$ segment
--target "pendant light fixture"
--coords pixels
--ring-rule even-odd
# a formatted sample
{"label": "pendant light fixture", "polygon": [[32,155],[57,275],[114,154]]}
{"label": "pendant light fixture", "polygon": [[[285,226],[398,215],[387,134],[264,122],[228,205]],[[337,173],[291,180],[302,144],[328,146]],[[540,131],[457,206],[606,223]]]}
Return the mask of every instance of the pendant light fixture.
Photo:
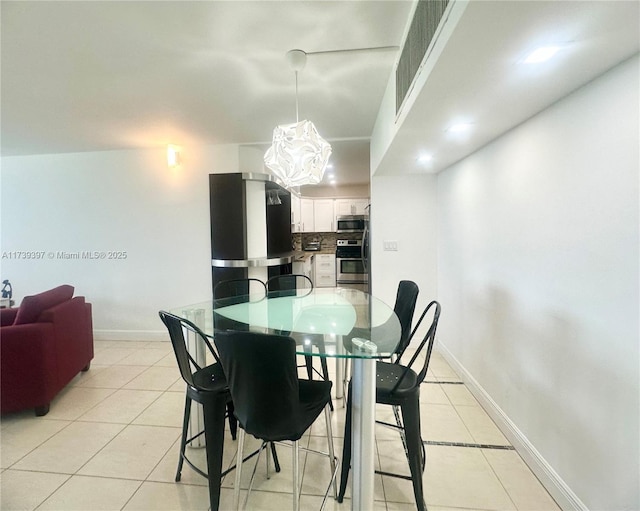
{"label": "pendant light fixture", "polygon": [[302,70],[306,64],[307,54],[301,50],[292,50],[287,53],[288,62],[295,73],[296,105],[296,123],[276,126],[274,130],[272,144],[265,154],[264,163],[280,180],[286,188],[303,185],[321,183],[331,152],[331,145],[321,137],[313,123],[307,120],[299,121],[298,102],[298,72]]}

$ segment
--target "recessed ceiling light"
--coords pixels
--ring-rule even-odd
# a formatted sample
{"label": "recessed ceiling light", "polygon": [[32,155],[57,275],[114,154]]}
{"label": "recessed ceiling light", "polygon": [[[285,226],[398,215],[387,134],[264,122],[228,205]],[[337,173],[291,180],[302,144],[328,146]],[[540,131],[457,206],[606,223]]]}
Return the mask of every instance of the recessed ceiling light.
{"label": "recessed ceiling light", "polygon": [[424,163],[422,164],[430,162],[433,158],[434,157],[430,154],[428,154],[424,153],[426,154],[421,154],[417,159],[418,163]]}
{"label": "recessed ceiling light", "polygon": [[541,63],[546,61],[550,59],[560,50],[560,46],[543,46],[536,49],[530,53],[526,56],[523,62],[526,63]]}
{"label": "recessed ceiling light", "polygon": [[450,126],[446,129],[447,132],[454,133],[463,133],[468,131],[472,128],[473,124],[474,123],[463,122],[461,123],[457,123]]}
{"label": "recessed ceiling light", "polygon": [[332,163],[328,163],[330,164],[327,164],[326,169],[331,169],[333,168],[333,164]]}

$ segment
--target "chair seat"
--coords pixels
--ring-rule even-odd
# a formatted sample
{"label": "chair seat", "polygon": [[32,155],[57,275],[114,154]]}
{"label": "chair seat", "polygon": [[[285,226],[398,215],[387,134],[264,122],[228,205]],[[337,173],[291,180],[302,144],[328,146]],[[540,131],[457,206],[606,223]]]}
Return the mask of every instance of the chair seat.
{"label": "chair seat", "polygon": [[303,432],[312,424],[326,404],[331,392],[332,382],[323,380],[316,381],[304,380],[299,380],[299,394],[301,407],[305,415],[304,419],[301,422],[306,425],[301,427]]}
{"label": "chair seat", "polygon": [[210,391],[218,391],[223,390],[228,387],[228,385],[222,367],[220,363],[215,363],[205,367],[193,373],[193,378],[194,382],[201,390]]}
{"label": "chair seat", "polygon": [[272,441],[299,440],[316,419],[327,403],[331,392],[332,382],[320,380],[316,381],[304,380],[299,380],[299,394],[300,404],[296,418],[282,414],[275,415],[269,422],[268,428],[263,423],[257,424],[239,424],[242,428],[259,439],[266,441]]}
{"label": "chair seat", "polygon": [[[398,364],[378,361],[376,368],[376,402],[384,404],[400,405],[403,400],[408,398],[415,394],[419,394],[418,375],[411,369]],[[397,389],[394,390],[398,380],[406,371],[406,374]]]}

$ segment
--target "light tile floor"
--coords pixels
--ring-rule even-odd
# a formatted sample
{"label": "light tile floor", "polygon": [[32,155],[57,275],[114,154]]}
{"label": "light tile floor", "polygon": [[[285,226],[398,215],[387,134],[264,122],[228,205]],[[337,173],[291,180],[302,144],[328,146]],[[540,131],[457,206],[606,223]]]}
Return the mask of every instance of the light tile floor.
{"label": "light tile floor", "polygon": [[[180,378],[169,342],[95,341],[95,356],[90,371],[81,374],[56,397],[47,416],[36,418],[31,410],[3,416],[0,425],[0,508],[4,510],[205,510],[209,508],[206,480],[184,465],[181,483],[174,483],[184,402],[184,384]],[[557,505],[438,352],[433,355],[427,380],[422,386],[421,401],[423,439],[427,442],[427,467],[424,475],[425,497],[429,511],[478,510],[559,511]],[[279,510],[291,508],[291,462],[288,448],[278,447],[282,471],[267,480],[264,462],[260,462],[247,510]],[[301,503],[302,510],[319,509],[329,477],[327,460],[301,451],[302,490]],[[374,511],[402,511],[415,509],[410,481],[376,475]],[[383,471],[409,473],[398,433],[380,427],[376,429],[377,465]],[[326,450],[325,428],[322,416],[300,442],[318,450]],[[337,456],[341,454],[344,419],[342,401],[337,399],[332,417]],[[230,509],[234,477],[230,474],[223,483],[221,509]],[[228,435],[225,445],[225,463],[232,464],[237,446]],[[343,505],[329,499],[326,510],[350,510],[349,490]],[[206,467],[203,449],[188,449],[200,466]],[[390,419],[390,407],[378,406],[377,418]],[[252,463],[243,472],[243,489],[247,489]],[[458,444],[476,444],[507,447],[502,449],[464,446]],[[247,439],[247,450],[258,442]]]}

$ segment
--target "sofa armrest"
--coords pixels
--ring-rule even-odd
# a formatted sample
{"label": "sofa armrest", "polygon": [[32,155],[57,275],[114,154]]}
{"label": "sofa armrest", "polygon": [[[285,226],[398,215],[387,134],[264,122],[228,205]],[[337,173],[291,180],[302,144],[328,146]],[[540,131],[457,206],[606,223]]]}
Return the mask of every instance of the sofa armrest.
{"label": "sofa armrest", "polygon": [[8,326],[13,324],[17,315],[19,308],[5,308],[0,310],[0,327]]}
{"label": "sofa armrest", "polygon": [[74,319],[81,315],[84,308],[85,301],[83,296],[77,296],[43,311],[37,319],[37,323],[49,322],[52,323],[72,323]]}
{"label": "sofa armrest", "polygon": [[0,334],[0,348],[2,356],[0,357],[1,385],[1,402],[3,411],[9,411],[21,409],[21,403],[31,403],[35,406],[47,404],[55,395],[58,389],[57,380],[57,359],[53,340],[54,328],[50,323],[28,324],[2,327]]}
{"label": "sofa armrest", "polygon": [[90,309],[83,296],[78,296],[44,311],[38,319],[38,324],[48,322],[54,325],[55,348],[58,360],[60,382],[64,385],[83,369],[88,366],[93,357],[93,335]]}

